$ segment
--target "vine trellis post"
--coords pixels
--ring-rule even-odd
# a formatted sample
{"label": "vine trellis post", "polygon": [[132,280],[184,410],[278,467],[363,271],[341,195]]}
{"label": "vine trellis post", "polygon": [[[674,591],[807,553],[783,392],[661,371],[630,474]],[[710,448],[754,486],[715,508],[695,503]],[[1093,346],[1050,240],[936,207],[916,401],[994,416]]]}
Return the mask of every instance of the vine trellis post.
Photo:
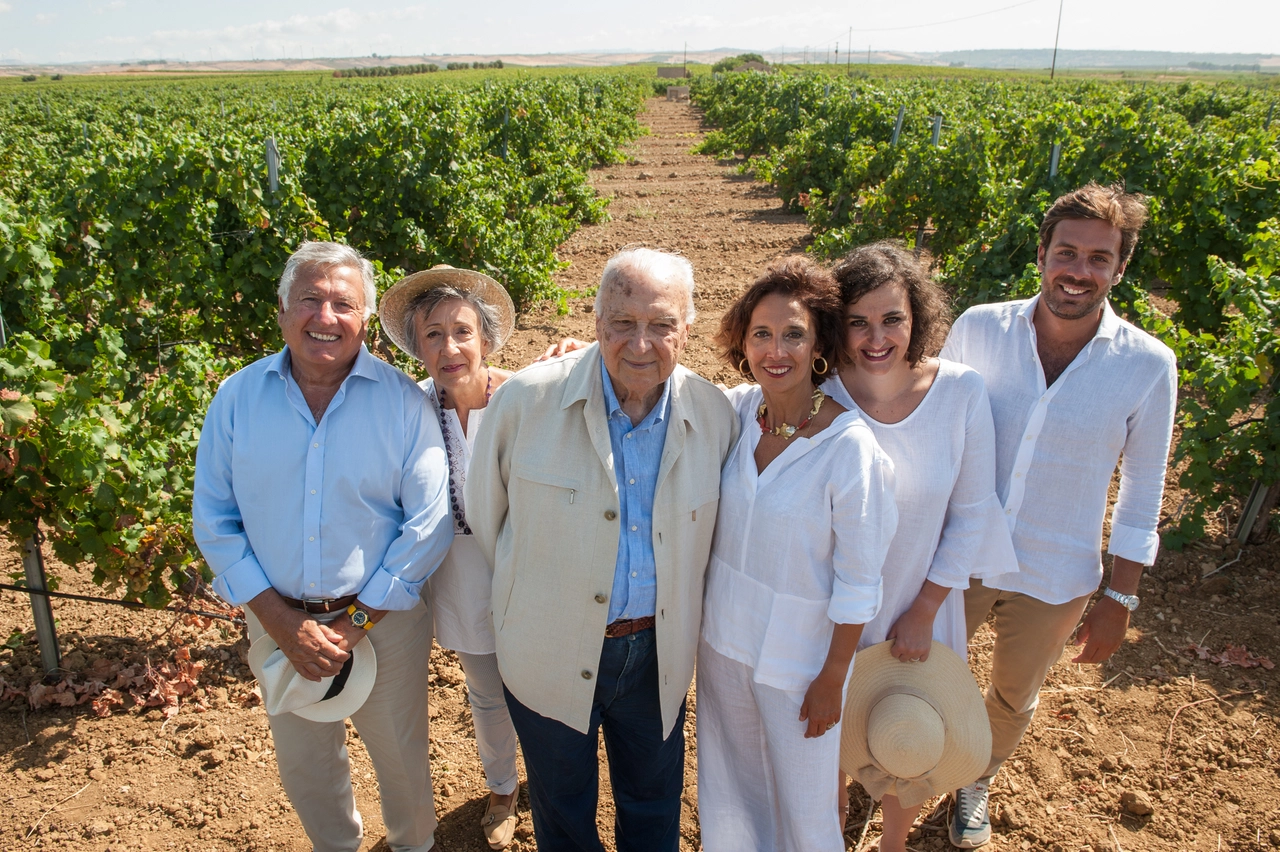
{"label": "vine trellis post", "polygon": [[[60,668],[61,656],[50,601],[46,595],[29,594],[43,668],[47,676]],[[41,545],[45,537],[37,525],[34,534],[23,541],[23,560],[26,588],[47,591],[48,587]]]}

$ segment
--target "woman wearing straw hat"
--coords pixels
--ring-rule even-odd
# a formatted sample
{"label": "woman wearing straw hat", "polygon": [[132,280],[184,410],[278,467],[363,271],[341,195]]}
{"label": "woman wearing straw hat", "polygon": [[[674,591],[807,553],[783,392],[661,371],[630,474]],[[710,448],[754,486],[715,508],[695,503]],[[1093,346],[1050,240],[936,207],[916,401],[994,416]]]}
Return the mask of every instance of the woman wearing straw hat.
{"label": "woman wearing straw hat", "polygon": [[896,524],[892,468],[860,416],[829,399],[817,386],[842,351],[841,306],[832,277],[805,258],[793,257],[770,267],[724,315],[716,338],[726,360],[755,382],[728,391],[740,419],[741,437],[722,471],[718,517],[707,577],[697,671],[698,804],[703,846],[707,852],[844,852],[834,779],[838,771],[841,711],[850,664],[864,624],[874,616],[880,603],[882,564]]}
{"label": "woman wearing straw hat", "polygon": [[[914,254],[891,242],[881,242],[853,249],[833,270],[844,302],[846,359],[822,388],[829,396],[864,417],[881,448],[894,463],[899,526],[887,553],[883,606],[862,632],[855,671],[867,664],[861,649],[891,639],[891,656],[909,665],[930,660],[934,639],[965,660],[966,634],[963,593],[971,578],[1016,571],[1017,564],[1003,510],[995,491],[995,449],[992,417],[982,378],[967,366],[930,356],[940,348],[947,326],[945,297]],[[880,843],[881,852],[903,852],[910,828],[926,798],[925,785],[903,781],[901,788],[883,771],[862,762],[852,768],[859,781],[882,805],[884,831]],[[901,665],[897,672],[903,679],[918,675]],[[847,791],[841,782],[843,810],[847,810]],[[983,768],[958,786],[973,782]]]}
{"label": "woman wearing straw hat", "polygon": [[434,615],[436,642],[458,654],[465,675],[478,748],[490,794],[481,825],[491,849],[502,850],[511,843],[518,818],[517,737],[508,713],[496,658],[490,607],[491,572],[466,523],[463,490],[475,436],[490,396],[511,374],[485,363],[508,339],[514,327],[514,305],[503,287],[485,274],[441,265],[403,278],[383,295],[379,312],[382,329],[399,347],[423,363],[430,377],[421,384],[439,419],[450,464],[450,499],[456,534],[447,556],[424,588]]}

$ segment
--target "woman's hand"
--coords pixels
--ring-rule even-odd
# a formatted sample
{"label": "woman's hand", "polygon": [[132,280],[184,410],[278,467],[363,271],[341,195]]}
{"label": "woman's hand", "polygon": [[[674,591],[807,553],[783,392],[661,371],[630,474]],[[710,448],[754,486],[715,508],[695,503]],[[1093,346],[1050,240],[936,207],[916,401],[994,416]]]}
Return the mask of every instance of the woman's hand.
{"label": "woman's hand", "polygon": [[570,337],[561,339],[558,343],[551,344],[543,354],[534,363],[554,358],[557,358],[574,351],[585,348],[591,345],[590,343]]}
{"label": "woman's hand", "polygon": [[840,720],[842,712],[844,679],[827,673],[824,669],[810,684],[800,711],[799,721],[808,723],[804,738],[821,737]]}
{"label": "woman's hand", "polygon": [[910,608],[900,616],[887,633],[886,638],[895,641],[890,650],[891,655],[903,662],[922,662],[928,659],[932,643],[933,624],[938,610],[951,590],[926,579]]}
{"label": "woman's hand", "polygon": [[903,662],[923,662],[928,659],[932,643],[933,625],[936,613],[920,606],[914,605],[899,617],[889,630],[886,638],[894,640],[890,650],[891,655]]}

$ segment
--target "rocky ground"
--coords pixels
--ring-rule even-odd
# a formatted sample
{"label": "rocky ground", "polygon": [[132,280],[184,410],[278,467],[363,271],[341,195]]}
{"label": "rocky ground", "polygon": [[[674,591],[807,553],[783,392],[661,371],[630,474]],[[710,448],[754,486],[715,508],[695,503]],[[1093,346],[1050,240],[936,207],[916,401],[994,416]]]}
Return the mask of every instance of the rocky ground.
{"label": "rocky ground", "polygon": [[[1280,755],[1275,660],[1280,593],[1280,540],[1240,549],[1218,532],[1183,553],[1164,553],[1142,584],[1142,601],[1123,649],[1105,666],[1071,666],[1068,653],[1052,672],[1028,738],[994,785],[995,850],[1254,850],[1280,848]],[[0,765],[9,781],[0,791],[0,849],[306,850],[309,846],[279,784],[264,713],[257,701],[240,626],[232,622],[68,601],[53,602],[68,674],[45,690],[26,597],[0,592],[0,703]],[[630,162],[595,172],[596,189],[612,198],[612,222],[581,230],[561,248],[563,286],[588,292],[610,254],[627,243],[681,249],[697,269],[699,312],[684,363],[717,381],[732,378],[709,345],[720,312],[770,259],[803,250],[810,235],[802,217],[786,212],[770,189],[741,176],[730,163],[689,154],[702,132],[697,113],[686,105],[654,100],[645,116],[652,133],[635,144]],[[432,650],[433,763],[441,852],[487,849],[477,827],[485,796],[460,669],[450,653]],[[499,357],[503,366],[521,366],[562,335],[594,336],[589,295],[561,315],[550,305],[523,317],[515,337]],[[386,849],[372,768],[353,730],[349,742],[367,849]],[[698,850],[694,695],[690,698],[683,849]],[[927,805],[911,848],[946,849],[947,801]],[[878,819],[855,784],[847,845],[867,847],[877,837]],[[58,565],[45,552],[65,591],[100,594],[84,577]],[[989,668],[990,634],[983,628],[970,649],[980,682]],[[606,779],[600,818],[606,848],[613,849]],[[21,572],[17,551],[0,549],[0,573]],[[535,848],[527,815],[513,850]],[[1181,497],[1170,488],[1165,508],[1175,512]]]}

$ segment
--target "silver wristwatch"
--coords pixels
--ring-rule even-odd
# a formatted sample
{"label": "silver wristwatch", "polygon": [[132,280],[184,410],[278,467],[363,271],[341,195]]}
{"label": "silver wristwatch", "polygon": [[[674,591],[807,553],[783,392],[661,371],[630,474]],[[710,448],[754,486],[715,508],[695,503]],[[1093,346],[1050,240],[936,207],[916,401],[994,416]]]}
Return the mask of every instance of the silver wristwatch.
{"label": "silver wristwatch", "polygon": [[1128,595],[1120,593],[1109,587],[1104,591],[1104,595],[1118,602],[1131,612],[1137,609],[1139,605],[1139,597],[1135,595]]}

